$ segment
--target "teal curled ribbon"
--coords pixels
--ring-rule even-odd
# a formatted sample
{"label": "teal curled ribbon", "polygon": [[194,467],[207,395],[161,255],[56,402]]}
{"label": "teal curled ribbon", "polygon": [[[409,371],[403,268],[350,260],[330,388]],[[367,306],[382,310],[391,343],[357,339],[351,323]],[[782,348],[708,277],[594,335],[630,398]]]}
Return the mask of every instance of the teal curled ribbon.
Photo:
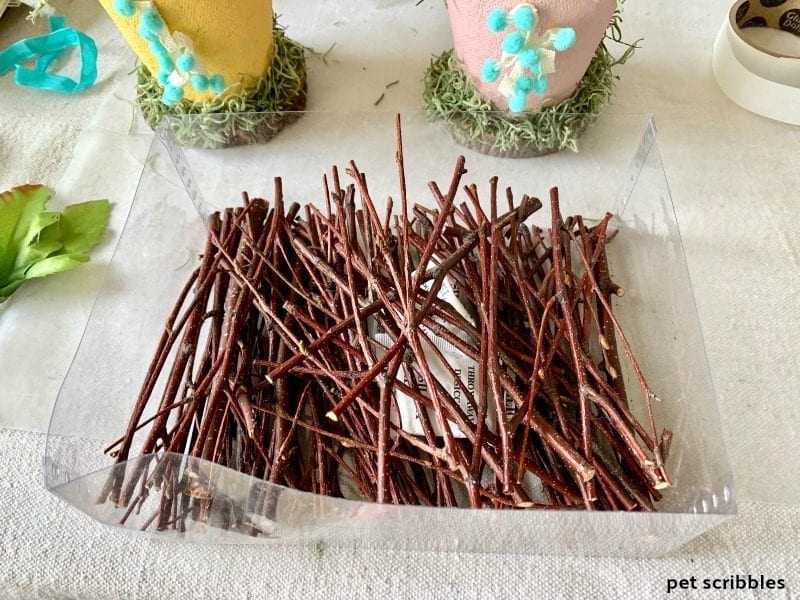
{"label": "teal curled ribbon", "polygon": [[[66,22],[64,16],[53,16],[49,18],[51,33],[24,39],[17,42],[0,52],[0,77],[14,68],[14,82],[23,86],[69,93],[77,92],[92,85],[97,77],[97,46],[91,37],[70,27],[66,27]],[[72,47],[80,48],[82,62],[78,81],[47,71],[52,62]],[[23,62],[39,57],[33,68],[24,67]]]}

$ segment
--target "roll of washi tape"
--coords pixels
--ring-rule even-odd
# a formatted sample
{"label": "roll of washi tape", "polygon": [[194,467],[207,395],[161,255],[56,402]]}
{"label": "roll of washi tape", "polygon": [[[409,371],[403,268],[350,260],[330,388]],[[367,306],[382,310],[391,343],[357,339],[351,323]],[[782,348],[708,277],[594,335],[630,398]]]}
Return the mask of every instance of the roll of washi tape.
{"label": "roll of washi tape", "polygon": [[721,89],[733,102],[750,111],[772,119],[800,126],[800,57],[774,51],[754,43],[742,35],[742,30],[751,27],[765,27],[781,30],[800,37],[800,0],[741,0],[734,5],[725,20],[715,41],[712,65],[716,80]]}

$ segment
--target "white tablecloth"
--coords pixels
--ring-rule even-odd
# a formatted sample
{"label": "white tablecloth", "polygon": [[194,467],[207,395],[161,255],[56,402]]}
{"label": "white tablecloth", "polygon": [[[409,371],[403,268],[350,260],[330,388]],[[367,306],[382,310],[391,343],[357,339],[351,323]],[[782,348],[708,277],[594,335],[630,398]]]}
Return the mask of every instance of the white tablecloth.
{"label": "white tablecloth", "polygon": [[[659,125],[659,139],[680,223],[740,503],[739,517],[663,560],[637,560],[449,555],[307,548],[201,548],[144,538],[98,525],[48,494],[42,487],[40,469],[47,418],[113,247],[113,238],[96,252],[94,267],[24,286],[0,317],[0,597],[239,597],[243,596],[451,597],[653,597],[665,594],[667,578],[760,575],[787,579],[788,591],[742,593],[742,597],[788,597],[800,593],[800,484],[795,463],[800,452],[800,363],[797,340],[800,329],[800,232],[796,220],[800,204],[800,130],[746,113],[730,103],[717,89],[710,71],[711,44],[729,5],[728,0],[654,4],[630,0],[624,24],[627,38],[645,37],[644,47],[621,72],[615,107],[637,113],[653,112]],[[59,0],[71,24],[95,37],[100,53],[100,80],[94,88],[72,98],[14,87],[9,75],[0,79],[0,190],[31,180],[55,186],[60,204],[106,195],[115,203],[112,230],[118,233],[133,195],[150,136],[127,103],[132,94],[133,56],[96,2]],[[363,0],[341,0],[341,22],[352,28],[342,37],[336,21],[317,28],[314,40],[301,40],[324,51],[336,40],[327,65],[312,59],[310,108],[370,109],[388,81],[402,81],[386,93],[381,109],[418,108],[422,74],[431,54],[449,46],[446,16],[439,1],[367,3]],[[0,48],[34,31],[17,10],[0,21]],[[294,18],[315,19],[296,3],[275,3],[290,25]],[[373,5],[389,12],[392,30],[371,29]],[[101,138],[107,151],[87,159],[85,152]],[[680,591],[681,597],[706,597],[711,591]],[[370,56],[363,56],[364,47],[381,48]]]}

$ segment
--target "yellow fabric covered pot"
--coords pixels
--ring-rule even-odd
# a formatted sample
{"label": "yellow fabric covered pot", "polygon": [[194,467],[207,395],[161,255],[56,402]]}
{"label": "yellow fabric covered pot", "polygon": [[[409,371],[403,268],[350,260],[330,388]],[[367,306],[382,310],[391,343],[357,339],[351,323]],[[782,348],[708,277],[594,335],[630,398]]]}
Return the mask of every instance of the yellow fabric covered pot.
{"label": "yellow fabric covered pot", "polygon": [[99,0],[141,61],[137,74],[137,102],[147,123],[155,129],[162,125],[170,128],[177,141],[184,146],[215,148],[269,141],[287,124],[299,117],[305,108],[307,91],[305,49],[303,45],[290,39],[281,25],[275,21],[270,0]]}
{"label": "yellow fabric covered pot", "polygon": [[219,95],[236,94],[255,85],[265,74],[272,60],[274,48],[272,0],[163,0],[147,1],[125,0],[99,0],[102,5],[140,59],[165,88],[165,104],[172,104],[184,98],[193,102],[209,101]]}

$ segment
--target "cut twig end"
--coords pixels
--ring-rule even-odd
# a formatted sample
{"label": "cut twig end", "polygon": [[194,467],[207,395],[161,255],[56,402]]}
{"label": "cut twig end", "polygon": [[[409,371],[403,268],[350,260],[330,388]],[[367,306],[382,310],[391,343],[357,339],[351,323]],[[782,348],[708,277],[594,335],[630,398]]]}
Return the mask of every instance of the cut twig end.
{"label": "cut twig end", "polygon": [[599,336],[599,341],[602,348],[607,351],[612,349],[612,347],[605,335],[600,334],[602,335]]}

